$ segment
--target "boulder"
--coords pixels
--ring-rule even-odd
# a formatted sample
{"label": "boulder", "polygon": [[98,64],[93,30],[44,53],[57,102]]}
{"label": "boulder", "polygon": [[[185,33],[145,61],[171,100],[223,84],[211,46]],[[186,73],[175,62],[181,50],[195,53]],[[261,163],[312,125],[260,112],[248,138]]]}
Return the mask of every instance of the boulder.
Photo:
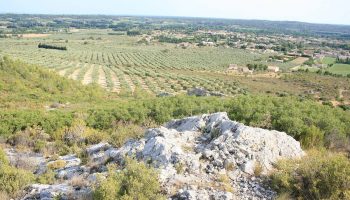
{"label": "boulder", "polygon": [[43,184],[34,184],[27,188],[28,193],[22,198],[20,199],[25,200],[54,200],[58,198],[56,197],[61,197],[58,199],[92,199],[92,189],[87,187],[81,188],[74,188],[74,187],[64,183],[64,184],[47,185]]}
{"label": "boulder", "polygon": [[203,88],[193,88],[187,91],[187,95],[192,96],[202,97],[205,96],[215,96],[222,97],[226,96],[225,94],[217,91],[209,91]]}
{"label": "boulder", "polygon": [[[183,187],[194,181],[192,186],[199,184],[195,182],[205,182],[208,184],[213,184],[217,182],[218,174],[223,173],[229,177],[230,184],[238,188],[242,193],[238,193],[238,199],[243,196],[252,197],[259,199],[273,199],[276,193],[267,188],[260,183],[254,183],[256,187],[250,187],[249,182],[245,177],[253,175],[257,166],[261,168],[261,173],[266,173],[273,169],[273,163],[280,159],[287,158],[298,158],[304,155],[299,143],[285,133],[246,126],[238,122],[232,121],[228,118],[227,113],[216,113],[209,115],[200,115],[177,120],[173,120],[166,124],[162,127],[148,130],[144,139],[138,140],[131,140],[119,149],[118,159],[123,159],[123,156],[135,155],[138,159],[151,164],[155,167],[160,169],[160,180],[166,191],[172,191],[173,185],[183,181]],[[200,199],[233,199],[232,194],[212,188],[204,192],[199,189],[187,189],[186,187],[173,198],[177,199],[198,199],[200,194]],[[237,184],[236,176],[243,178],[243,184]],[[256,188],[263,188],[257,192]]]}
{"label": "boulder", "polygon": [[12,149],[5,149],[5,152],[9,160],[11,165],[16,167],[25,169],[29,170],[34,171],[44,162],[45,162],[45,159],[43,155],[39,153],[30,152],[26,152],[18,151],[16,149],[10,148]]}
{"label": "boulder", "polygon": [[108,143],[102,142],[100,143],[95,145],[89,146],[91,147],[86,148],[86,151],[88,155],[91,155],[98,152],[104,151],[110,148],[111,147]]}
{"label": "boulder", "polygon": [[[302,150],[299,143],[285,133],[246,126],[238,122],[230,120],[225,112],[190,117],[171,121],[160,127],[147,130],[144,138],[137,140],[129,140],[121,148],[116,148],[104,142],[87,147],[86,151],[88,158],[95,165],[91,166],[82,166],[79,158],[74,155],[62,156],[58,158],[66,162],[63,168],[56,170],[56,176],[65,182],[54,185],[33,185],[26,199],[51,199],[59,195],[68,193],[76,197],[91,194],[91,190],[88,186],[77,189],[67,183],[74,177],[78,177],[89,182],[89,184],[96,184],[99,177],[103,178],[107,176],[106,162],[114,162],[120,164],[124,163],[126,156],[133,157],[149,164],[158,169],[160,182],[164,190],[168,195],[170,199],[199,199],[203,200],[250,199],[272,199],[276,198],[276,192],[265,186],[259,177],[254,177],[257,166],[262,174],[267,173],[273,169],[273,164],[280,159],[300,158],[305,154]],[[227,192],[227,187],[235,188],[233,193]],[[51,161],[45,161],[45,165]]]}
{"label": "boulder", "polygon": [[192,96],[210,96],[209,90],[208,92],[206,89],[202,88],[194,88],[192,89],[187,91],[187,95]]}

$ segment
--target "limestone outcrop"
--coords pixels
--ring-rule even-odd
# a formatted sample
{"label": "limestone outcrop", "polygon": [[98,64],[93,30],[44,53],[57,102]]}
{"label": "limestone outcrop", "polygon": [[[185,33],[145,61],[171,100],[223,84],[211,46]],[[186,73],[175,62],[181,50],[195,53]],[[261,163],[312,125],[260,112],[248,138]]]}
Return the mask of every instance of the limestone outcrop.
{"label": "limestone outcrop", "polygon": [[[259,174],[265,174],[273,169],[273,164],[280,159],[293,158],[301,158],[304,154],[299,143],[285,133],[246,126],[238,122],[230,120],[225,112],[212,114],[195,116],[171,121],[161,127],[147,130],[144,138],[137,140],[130,140],[121,147],[116,148],[106,143],[97,144],[86,148],[86,154],[89,160],[93,162],[93,166],[82,165],[81,160],[74,155],[61,156],[57,159],[64,161],[64,166],[55,170],[56,177],[64,182],[54,185],[32,185],[23,199],[51,199],[59,194],[65,194],[69,191],[70,196],[87,197],[91,196],[91,185],[95,184],[98,176],[106,177],[106,164],[109,162],[122,163],[126,156],[133,157],[140,161],[147,162],[159,170],[159,181],[170,199],[199,199],[203,200],[210,199],[273,199],[277,194],[264,184]],[[88,182],[79,188],[71,184],[71,180],[78,177]],[[38,173],[43,173],[46,167],[56,161],[48,160],[39,165]],[[63,195],[62,198],[68,198]]]}

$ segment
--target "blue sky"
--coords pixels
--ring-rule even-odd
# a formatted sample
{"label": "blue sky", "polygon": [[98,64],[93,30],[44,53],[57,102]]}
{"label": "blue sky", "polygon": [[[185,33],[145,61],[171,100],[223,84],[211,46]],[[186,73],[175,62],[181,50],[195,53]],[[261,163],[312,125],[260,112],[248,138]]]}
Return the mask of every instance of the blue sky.
{"label": "blue sky", "polygon": [[52,14],[100,14],[123,15],[141,15],[164,16],[181,16],[204,17],[247,19],[256,19],[279,20],[299,21],[321,23],[342,24],[346,24],[350,25],[350,0],[0,0],[0,13],[29,13]]}

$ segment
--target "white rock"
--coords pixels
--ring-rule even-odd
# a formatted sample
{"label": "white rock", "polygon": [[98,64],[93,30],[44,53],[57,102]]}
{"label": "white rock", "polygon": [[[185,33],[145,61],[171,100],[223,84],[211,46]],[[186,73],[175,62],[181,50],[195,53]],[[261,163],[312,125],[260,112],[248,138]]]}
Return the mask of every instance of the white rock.
{"label": "white rock", "polygon": [[[58,177],[68,179],[78,175],[83,177],[91,183],[96,183],[98,174],[88,174],[97,171],[101,172],[106,170],[105,164],[107,160],[123,164],[125,156],[135,157],[139,160],[150,164],[158,169],[160,183],[167,194],[174,194],[174,189],[178,190],[172,198],[177,199],[223,200],[234,199],[274,199],[276,193],[260,184],[259,179],[250,178],[254,173],[255,167],[259,164],[264,174],[273,169],[273,163],[282,158],[298,158],[304,155],[299,143],[285,133],[250,127],[229,119],[226,113],[220,113],[195,116],[169,122],[163,127],[147,130],[143,139],[127,141],[123,146],[117,149],[106,143],[89,146],[86,150],[91,161],[95,162],[99,170],[81,166],[81,161],[73,155],[64,156],[59,158],[66,161],[67,165],[64,169],[58,170]],[[44,185],[33,187],[31,194],[40,194],[47,199],[72,189],[70,186],[62,184],[49,186]],[[221,176],[227,176],[227,181],[234,189],[235,193],[223,192],[217,179]],[[84,194],[89,194],[88,189],[80,191]],[[75,192],[74,195],[80,195],[80,192]],[[103,172],[102,177],[108,175]]]}
{"label": "white rock", "polygon": [[86,148],[86,152],[90,155],[91,155],[98,152],[103,151],[104,151],[110,148],[111,146],[107,143],[101,142],[103,143],[100,143],[95,145],[89,146],[91,147]]}

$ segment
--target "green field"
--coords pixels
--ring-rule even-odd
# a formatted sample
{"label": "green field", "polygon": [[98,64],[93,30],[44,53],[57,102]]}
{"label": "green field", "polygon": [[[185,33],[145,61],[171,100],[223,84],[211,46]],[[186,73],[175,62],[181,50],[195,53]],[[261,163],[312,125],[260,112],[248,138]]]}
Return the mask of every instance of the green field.
{"label": "green field", "polygon": [[322,63],[325,64],[334,64],[336,60],[335,58],[330,57],[326,57],[322,59]]}
{"label": "green field", "polygon": [[342,75],[346,75],[350,74],[350,65],[348,64],[334,64],[332,67],[328,68],[328,71],[332,73]]}

